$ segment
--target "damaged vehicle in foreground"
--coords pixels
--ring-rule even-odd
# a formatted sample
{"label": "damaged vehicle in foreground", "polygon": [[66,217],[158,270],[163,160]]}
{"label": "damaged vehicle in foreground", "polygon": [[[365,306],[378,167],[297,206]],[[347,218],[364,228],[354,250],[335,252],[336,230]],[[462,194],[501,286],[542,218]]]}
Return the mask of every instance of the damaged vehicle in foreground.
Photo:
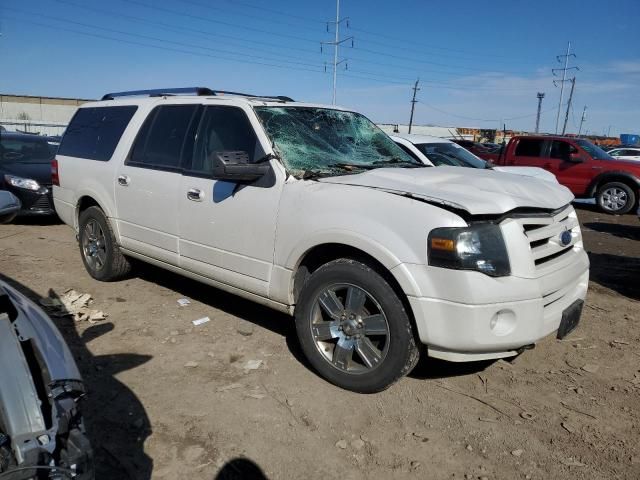
{"label": "damaged vehicle in foreground", "polygon": [[409,156],[366,117],[350,110],[296,102],[286,97],[265,97],[201,89],[121,92],[81,106],[70,123],[52,166],[55,208],[61,219],[77,231],[81,258],[89,274],[101,281],[114,281],[128,275],[131,256],[294,315],[299,341],[309,362],[325,378],[343,388],[359,392],[378,392],[413,370],[421,353],[449,361],[487,360],[515,356],[554,331],[562,338],[578,324],[590,269],[570,191],[557,183],[484,169],[429,167]]}
{"label": "damaged vehicle in foreground", "polygon": [[5,282],[0,281],[0,480],[20,480],[31,479],[64,480],[68,479],[93,480],[93,454],[85,432],[79,404],[85,393],[83,382],[71,353],[61,335],[47,315],[34,303]]}

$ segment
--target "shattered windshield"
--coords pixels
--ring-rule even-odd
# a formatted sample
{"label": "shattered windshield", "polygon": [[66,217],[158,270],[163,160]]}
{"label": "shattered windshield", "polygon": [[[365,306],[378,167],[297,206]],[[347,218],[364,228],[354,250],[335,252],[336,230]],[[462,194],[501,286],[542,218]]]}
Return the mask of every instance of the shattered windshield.
{"label": "shattered windshield", "polygon": [[416,168],[425,166],[408,155],[367,118],[359,114],[327,108],[305,107],[255,107],[256,112],[282,161],[291,174],[297,177],[340,175],[352,172],[360,173],[364,170],[385,167],[403,167]]}
{"label": "shattered windshield", "polygon": [[454,143],[424,143],[415,145],[434,165],[439,166],[443,165],[469,167],[476,168],[487,168],[487,163],[464,148]]}

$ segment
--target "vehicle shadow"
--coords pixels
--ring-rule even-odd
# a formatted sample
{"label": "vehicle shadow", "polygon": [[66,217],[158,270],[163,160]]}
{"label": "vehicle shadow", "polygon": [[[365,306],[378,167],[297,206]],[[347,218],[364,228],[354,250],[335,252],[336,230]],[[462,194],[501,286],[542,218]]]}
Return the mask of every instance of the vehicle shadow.
{"label": "vehicle shadow", "polygon": [[585,227],[597,232],[610,234],[619,237],[634,240],[640,240],[640,223],[637,225],[627,225],[599,222],[589,222],[584,224]]}
{"label": "vehicle shadow", "polygon": [[267,329],[285,338],[287,347],[292,355],[302,364],[311,371],[314,371],[308,362],[299,345],[293,318],[290,316],[254,302],[186,277],[146,263],[135,261],[134,275],[146,281],[174,291],[185,297],[190,298],[231,315],[247,321],[259,327]]}
{"label": "vehicle shadow", "polygon": [[57,215],[53,214],[54,215],[30,215],[18,216],[11,222],[12,224],[21,225],[46,226],[51,225],[58,225],[63,223]]}
{"label": "vehicle shadow", "polygon": [[497,360],[492,360],[469,362],[450,362],[430,357],[429,358],[424,350],[417,365],[408,376],[420,380],[431,380],[448,378],[460,376],[473,375],[482,372]]}
{"label": "vehicle shadow", "polygon": [[215,477],[214,480],[268,480],[268,478],[257,464],[246,458],[235,458],[224,465]]}
{"label": "vehicle shadow", "polygon": [[[72,318],[67,316],[51,316],[53,321],[62,334],[72,353],[83,378],[88,393],[81,405],[87,431],[94,453],[94,458],[97,480],[125,479],[138,480],[150,480],[153,466],[152,459],[144,452],[144,442],[151,432],[150,422],[143,405],[132,390],[115,378],[117,374],[139,366],[150,360],[152,356],[123,353],[108,355],[94,355],[86,344],[114,329],[110,322],[99,323],[82,330]],[[42,297],[27,287],[0,273],[0,278],[37,303]],[[48,296],[53,299],[59,299],[59,294],[50,289]]]}
{"label": "vehicle shadow", "polygon": [[631,299],[640,300],[640,258],[634,258],[617,255],[590,252],[588,253],[591,265],[590,270],[590,280],[599,284]]}

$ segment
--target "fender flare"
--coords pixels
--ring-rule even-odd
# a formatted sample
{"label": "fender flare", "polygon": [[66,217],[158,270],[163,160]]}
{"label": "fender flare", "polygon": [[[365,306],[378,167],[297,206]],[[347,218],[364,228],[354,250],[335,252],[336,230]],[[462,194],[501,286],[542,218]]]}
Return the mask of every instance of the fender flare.
{"label": "fender flare", "polygon": [[640,179],[634,175],[626,171],[616,171],[614,170],[601,173],[593,179],[591,181],[586,191],[588,197],[594,197],[596,194],[598,186],[605,182],[613,181],[628,180],[632,184],[636,186],[636,190],[640,190]]}

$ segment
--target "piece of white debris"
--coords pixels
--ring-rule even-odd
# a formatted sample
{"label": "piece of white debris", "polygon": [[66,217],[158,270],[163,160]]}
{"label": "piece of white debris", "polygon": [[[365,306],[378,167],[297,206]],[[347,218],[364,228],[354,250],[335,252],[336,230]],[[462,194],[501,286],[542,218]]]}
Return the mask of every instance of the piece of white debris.
{"label": "piece of white debris", "polygon": [[191,303],[189,299],[185,298],[182,298],[177,300],[178,305],[182,307],[189,305]]}
{"label": "piece of white debris", "polygon": [[184,367],[189,368],[194,368],[198,367],[199,363],[194,361],[190,361],[186,363],[185,362]]}
{"label": "piece of white debris", "polygon": [[193,320],[192,323],[194,326],[198,326],[208,322],[210,321],[210,318],[208,317],[204,317],[196,320]]}
{"label": "piece of white debris", "polygon": [[259,368],[262,365],[263,361],[261,360],[250,360],[248,361],[247,361],[243,368],[246,370],[255,370]]}
{"label": "piece of white debris", "polygon": [[224,392],[235,389],[243,387],[243,385],[239,383],[233,383],[222,387],[217,388],[217,392]]}
{"label": "piece of white debris", "polygon": [[71,317],[76,321],[88,321],[91,323],[95,323],[106,318],[107,314],[98,310],[90,309],[89,306],[93,300],[89,293],[80,293],[72,289],[65,291],[59,298],[52,297],[48,297],[40,299],[40,304],[46,309],[48,314],[54,317]]}
{"label": "piece of white debris", "polygon": [[517,450],[514,450],[510,453],[514,456],[519,457],[525,452],[521,449],[515,449]]}

